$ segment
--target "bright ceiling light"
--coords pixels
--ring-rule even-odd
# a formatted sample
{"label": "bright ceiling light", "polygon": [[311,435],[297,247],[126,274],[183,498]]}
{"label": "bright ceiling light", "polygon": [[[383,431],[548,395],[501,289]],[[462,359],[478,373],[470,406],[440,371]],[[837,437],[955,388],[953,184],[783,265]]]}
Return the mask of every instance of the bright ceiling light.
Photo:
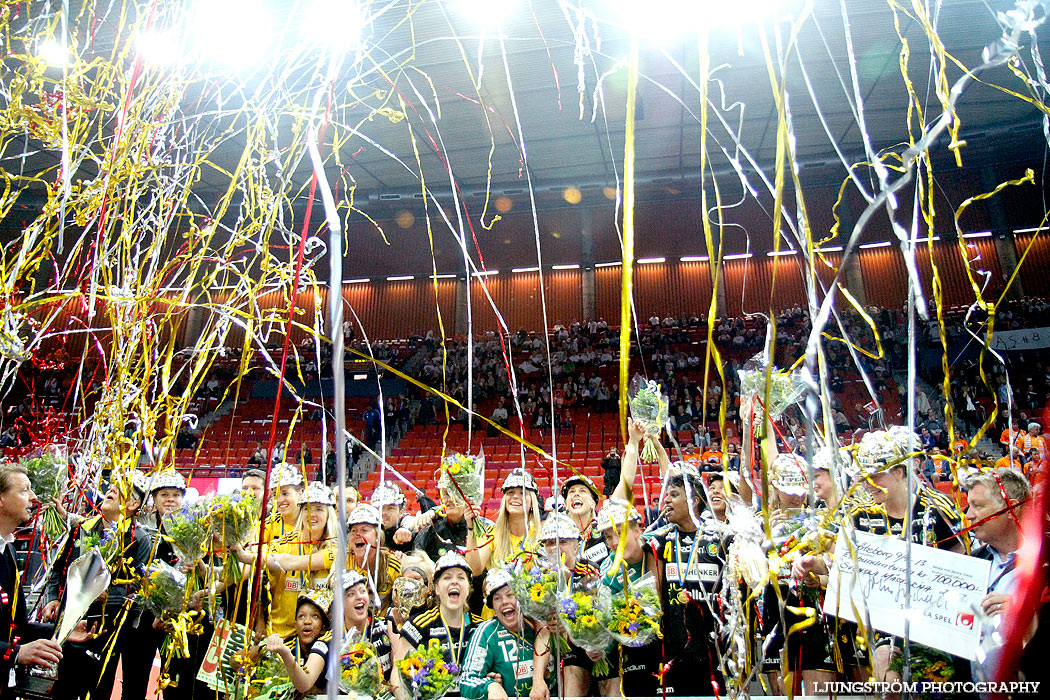
{"label": "bright ceiling light", "polygon": [[303,35],[329,49],[336,51],[347,51],[355,49],[360,41],[363,24],[363,17],[359,3],[355,0],[314,0],[305,7],[303,27]]}
{"label": "bright ceiling light", "polygon": [[404,275],[400,276],[389,276],[385,279],[388,281],[402,281],[411,280],[415,278],[411,275]]}
{"label": "bright ceiling light", "polygon": [[844,250],[843,246],[832,246],[828,247],[819,248],[818,251],[822,253],[835,252],[840,252]]}
{"label": "bright ceiling light", "polygon": [[649,258],[641,258],[637,259],[637,263],[641,264],[664,263],[666,259],[663,257],[653,257]]}
{"label": "bright ceiling light", "polygon": [[522,268],[513,268],[512,271],[514,273],[524,273],[535,272],[539,271],[539,267],[526,267]]}
{"label": "bright ceiling light", "polygon": [[786,250],[772,251],[767,252],[767,256],[770,257],[791,256],[796,255],[797,251],[790,249],[784,249]]}
{"label": "bright ceiling light", "polygon": [[176,37],[172,33],[148,31],[138,35],[135,39],[135,46],[143,61],[153,66],[169,66],[174,65],[182,54],[182,50]]}
{"label": "bright ceiling light", "polygon": [[864,244],[859,246],[860,249],[871,249],[890,246],[892,244],[888,241],[881,242]]}
{"label": "bright ceiling light", "polygon": [[458,0],[457,4],[461,13],[469,17],[479,26],[486,30],[499,29],[503,24],[505,20],[509,19],[518,4],[517,0]]}
{"label": "bright ceiling light", "polygon": [[968,239],[973,238],[992,237],[992,231],[983,231],[981,232],[965,233],[961,236]]}
{"label": "bright ceiling light", "polygon": [[234,68],[248,67],[258,63],[269,53],[274,53],[274,45],[277,41],[272,31],[272,23],[265,4],[260,0],[224,0],[218,3],[211,0],[198,0],[194,5],[187,30],[193,33],[197,49],[201,57]]}
{"label": "bright ceiling light", "polygon": [[709,261],[709,256],[684,256],[679,258],[681,262],[702,262]]}
{"label": "bright ceiling light", "polygon": [[494,275],[498,274],[499,271],[494,269],[495,270],[480,271],[474,272],[473,275],[475,277],[482,277]]}
{"label": "bright ceiling light", "polygon": [[343,280],[343,284],[352,284],[365,283],[369,282],[369,278],[359,278],[355,279]]}
{"label": "bright ceiling light", "polygon": [[579,264],[562,264],[560,265],[553,265],[551,269],[558,270],[566,270],[579,269]]}
{"label": "bright ceiling light", "polygon": [[601,268],[608,267],[617,266],[621,265],[621,262],[617,261],[616,262],[612,262],[596,263],[595,266],[597,268]]}
{"label": "bright ceiling light", "polygon": [[57,67],[63,67],[67,65],[69,58],[68,52],[62,43],[54,39],[49,39],[40,43],[37,48],[37,55],[50,66]]}
{"label": "bright ceiling light", "polygon": [[752,257],[753,253],[744,253],[740,254],[736,254],[724,255],[723,260],[748,259]]}

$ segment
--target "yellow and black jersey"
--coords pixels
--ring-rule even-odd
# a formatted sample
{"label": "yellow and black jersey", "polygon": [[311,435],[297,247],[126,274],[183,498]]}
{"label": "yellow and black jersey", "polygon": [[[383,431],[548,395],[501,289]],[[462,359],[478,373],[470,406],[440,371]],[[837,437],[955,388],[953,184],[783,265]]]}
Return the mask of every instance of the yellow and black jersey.
{"label": "yellow and black jersey", "polygon": [[[949,497],[935,489],[922,487],[912,497],[911,528],[910,540],[914,543],[948,549],[952,548],[956,543],[965,544],[966,536],[956,534],[960,528],[962,517],[954,503]],[[874,534],[887,535],[904,538],[904,518],[890,518],[882,505],[867,505],[855,506],[847,512],[856,529]]]}
{"label": "yellow and black jersey", "polygon": [[468,612],[464,613],[464,623],[462,627],[451,627],[447,625],[441,615],[439,608],[436,607],[421,613],[407,621],[400,631],[401,637],[414,648],[428,645],[431,639],[435,639],[440,643],[445,661],[460,664],[474,630],[482,621],[481,617]]}

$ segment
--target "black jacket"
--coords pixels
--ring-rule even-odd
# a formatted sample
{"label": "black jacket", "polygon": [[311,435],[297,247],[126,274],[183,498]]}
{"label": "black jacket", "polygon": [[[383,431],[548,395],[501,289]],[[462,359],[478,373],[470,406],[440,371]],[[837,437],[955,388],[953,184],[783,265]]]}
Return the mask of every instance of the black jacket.
{"label": "black jacket", "polygon": [[6,697],[7,677],[15,663],[22,643],[48,637],[53,634],[54,626],[28,622],[24,595],[21,584],[17,563],[14,557],[13,542],[5,545],[4,551],[0,556],[0,686],[0,698]]}

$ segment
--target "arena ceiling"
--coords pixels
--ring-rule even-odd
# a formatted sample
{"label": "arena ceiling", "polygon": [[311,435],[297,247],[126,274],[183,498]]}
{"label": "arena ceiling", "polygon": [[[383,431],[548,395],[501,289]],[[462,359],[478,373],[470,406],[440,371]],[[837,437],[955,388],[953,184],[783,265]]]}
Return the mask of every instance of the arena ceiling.
{"label": "arena ceiling", "polygon": [[[356,183],[355,203],[367,215],[382,219],[401,209],[422,209],[421,174],[435,201],[449,203],[454,191],[479,208],[488,193],[523,198],[531,186],[541,207],[565,207],[564,188],[579,188],[583,204],[609,206],[603,191],[623,177],[629,26],[653,25],[640,41],[639,113],[635,137],[636,173],[643,197],[696,196],[701,154],[698,34],[679,33],[674,11],[705,3],[662,0],[642,3],[589,0],[539,0],[511,2],[500,33],[480,21],[489,4],[449,0],[373,2],[359,53],[345,57],[335,87],[364,97],[334,116],[359,132],[338,145],[338,165],[327,147],[329,178]],[[804,185],[834,187],[846,177],[847,165],[866,161],[865,136],[875,151],[902,151],[910,136],[941,114],[927,28],[913,15],[911,4],[865,0],[813,0],[810,14],[791,37],[789,21],[717,24],[712,30],[708,144],[714,174],[740,189],[729,153],[761,193],[761,173],[772,182],[780,120],[762,40],[773,58],[787,57],[774,76],[783,81],[796,158]],[[1040,109],[1011,91],[1027,96],[1029,88],[1007,65],[985,71],[963,92],[956,109],[963,168],[996,168],[996,178],[1016,177],[1022,164],[1040,165],[1047,149]],[[981,61],[982,51],[1004,33],[995,13],[1015,7],[1010,0],[949,0],[924,4],[948,57],[947,86]],[[216,167],[202,169],[192,205],[208,212],[230,187],[229,173],[244,153],[244,129],[238,126],[216,143],[210,159]],[[217,92],[239,80],[240,88],[218,96],[227,103],[250,99],[253,86],[274,78],[261,68],[242,66],[237,77],[203,82],[187,92],[182,107],[185,114],[215,103]],[[52,172],[61,157],[55,149],[30,149],[17,155],[10,147],[0,166],[22,172]],[[280,30],[292,26],[305,3],[258,0]],[[757,0],[739,5],[758,20],[765,5],[775,5],[782,16],[797,15],[808,5],[800,0]],[[944,138],[931,150],[935,173],[950,179],[957,167]],[[106,25],[117,26],[114,2],[83,58],[107,54]],[[1027,35],[1019,48],[1017,71],[1033,74],[1038,70],[1031,44]],[[303,207],[310,163],[302,159],[290,179],[302,187],[294,206]],[[906,70],[920,108],[908,122],[908,84],[902,74],[902,44],[908,48]],[[404,104],[389,100],[390,112],[376,115],[374,95],[395,92]],[[218,16],[214,23],[232,41],[239,27]],[[32,214],[33,199],[22,198],[25,214]],[[710,2],[705,7],[724,12],[725,2]],[[98,177],[87,163],[79,177]],[[309,78],[293,75],[281,78],[293,82]]]}

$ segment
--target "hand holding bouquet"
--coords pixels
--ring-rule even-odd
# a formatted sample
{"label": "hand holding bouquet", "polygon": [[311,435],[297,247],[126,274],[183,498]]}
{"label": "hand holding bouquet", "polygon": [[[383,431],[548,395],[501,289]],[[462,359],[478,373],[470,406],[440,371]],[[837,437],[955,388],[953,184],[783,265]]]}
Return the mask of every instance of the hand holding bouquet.
{"label": "hand holding bouquet", "polygon": [[207,509],[203,507],[195,507],[185,506],[181,509],[168,514],[163,521],[164,533],[184,566],[192,566],[204,556],[208,549],[211,536],[211,523],[209,522]]}
{"label": "hand holding bouquet", "polygon": [[414,700],[438,700],[457,687],[460,668],[454,663],[445,661],[440,643],[435,639],[431,639],[428,645],[420,647],[406,656],[402,661],[398,662],[398,669],[404,682],[411,692]]}
{"label": "hand holding bouquet", "polygon": [[277,654],[263,650],[251,682],[255,700],[292,700],[297,694],[283,661]]}
{"label": "hand holding bouquet", "polygon": [[[604,654],[612,641],[612,637],[608,630],[598,620],[598,605],[594,592],[580,590],[569,596],[560,596],[558,615],[560,623],[574,643],[588,653]],[[609,671],[608,660],[604,657],[594,662],[594,673],[605,676]]]}
{"label": "hand holding bouquet", "polygon": [[484,493],[485,459],[483,454],[473,456],[465,454],[452,453],[445,456],[440,466],[439,488],[448,498],[448,505],[455,507],[466,507],[471,510],[475,537],[480,540],[484,535],[484,521],[479,517],[481,513],[474,510],[482,504]]}
{"label": "hand holding bouquet", "polygon": [[50,539],[54,539],[65,533],[66,525],[62,517],[58,514],[54,501],[62,496],[68,482],[68,467],[65,459],[58,456],[44,454],[39,457],[21,460],[21,465],[25,468],[33,491],[42,505],[41,515],[43,532]]}
{"label": "hand holding bouquet", "polygon": [[543,557],[527,555],[514,563],[510,570],[512,577],[512,587],[519,602],[523,614],[541,622],[547,622],[556,616],[559,604],[559,568]]}
{"label": "hand holding bouquet", "polygon": [[105,563],[112,568],[117,556],[122,553],[122,539],[118,534],[115,526],[106,526],[96,533],[82,530],[78,543],[79,553],[86,554],[94,548],[98,548],[100,555]]}
{"label": "hand holding bouquet", "polygon": [[740,379],[740,414],[743,421],[752,423],[755,427],[755,435],[764,435],[765,418],[768,414],[770,420],[778,420],[786,408],[800,399],[805,389],[797,372],[784,371],[774,368],[770,370],[768,403],[765,396],[767,363],[763,355],[759,354],[747,361],[744,367],[738,371]]}
{"label": "hand holding bouquet", "polygon": [[[637,376],[632,382],[631,390],[632,394],[629,402],[632,418],[644,424],[647,435],[653,435],[655,439],[659,439],[660,434],[668,419],[668,400],[661,392],[659,384],[653,380],[646,381]],[[658,453],[655,447],[649,439],[643,439],[643,444],[640,456],[642,462],[655,462],[658,458]]]}
{"label": "hand holding bouquet", "polygon": [[616,641],[625,646],[638,648],[645,646],[660,634],[660,621],[662,610],[655,580],[652,576],[647,576],[627,588],[620,594],[614,597],[608,588],[602,588],[599,598],[599,611],[601,623]]}
{"label": "hand holding bouquet", "polygon": [[[227,550],[246,541],[252,532],[256,514],[256,503],[253,497],[238,493],[230,495],[219,495],[212,498],[203,506],[207,511],[212,533]],[[222,577],[226,581],[238,581],[241,576],[240,564],[235,556],[226,556]]]}
{"label": "hand holding bouquet", "polygon": [[165,613],[177,613],[182,610],[186,594],[187,576],[165,562],[156,560],[144,570],[141,583],[137,593],[137,598],[151,612],[158,618],[162,617]]}
{"label": "hand holding bouquet", "polygon": [[382,670],[374,646],[366,641],[360,641],[346,646],[340,657],[340,671],[339,686],[342,692],[374,698],[382,694],[384,682]]}

